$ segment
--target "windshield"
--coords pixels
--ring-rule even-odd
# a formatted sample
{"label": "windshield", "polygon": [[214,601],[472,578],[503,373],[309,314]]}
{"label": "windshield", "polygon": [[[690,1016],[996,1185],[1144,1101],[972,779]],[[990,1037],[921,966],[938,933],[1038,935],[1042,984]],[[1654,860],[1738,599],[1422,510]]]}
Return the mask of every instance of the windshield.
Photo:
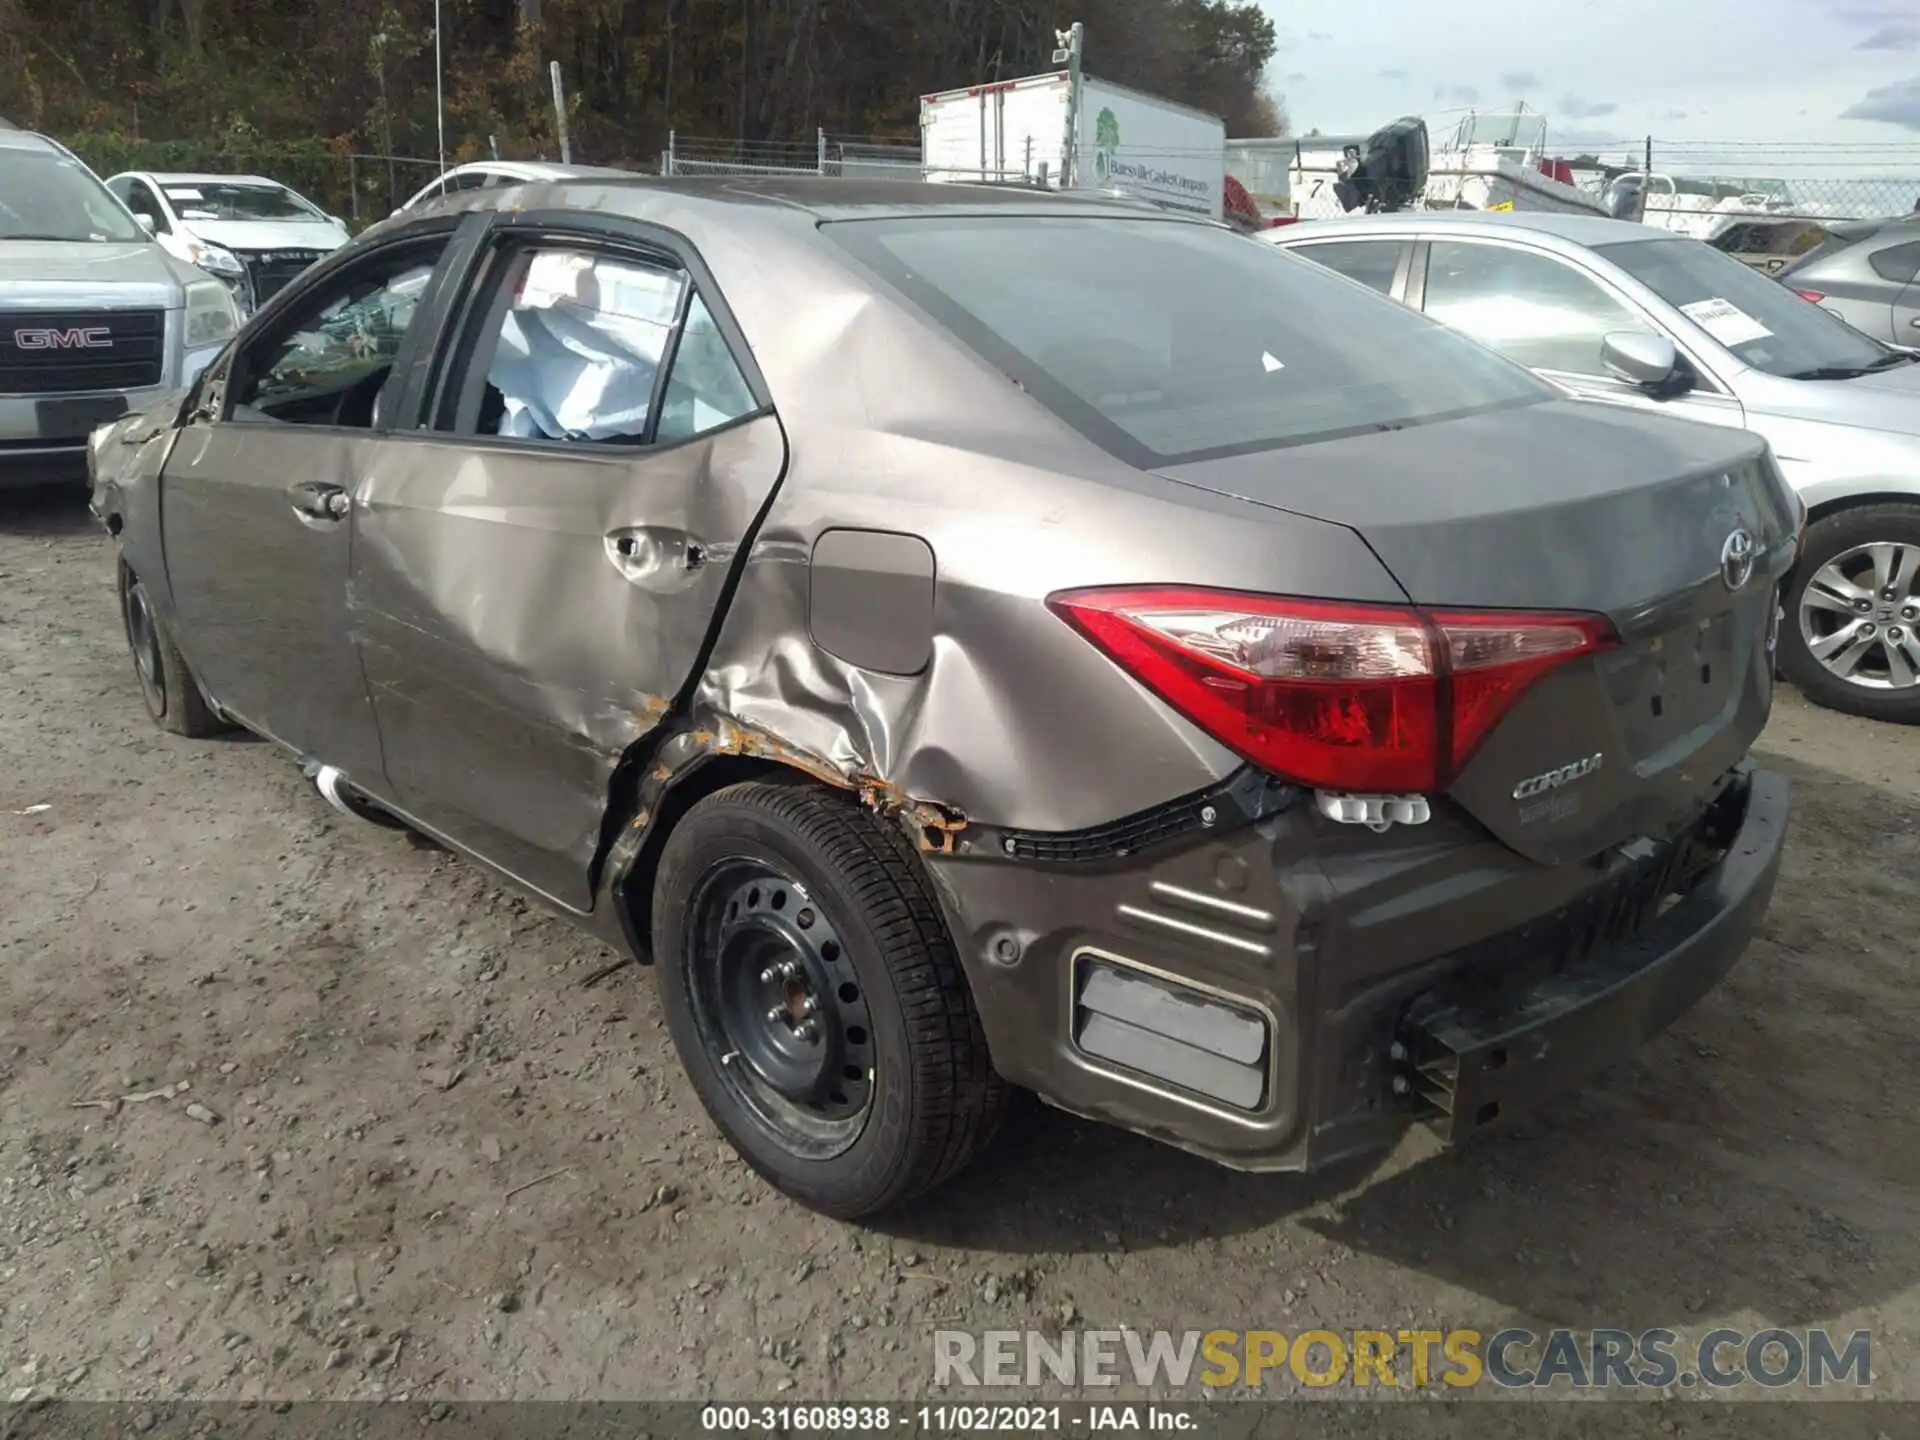
{"label": "windshield", "polygon": [[1805,377],[1882,367],[1894,353],[1774,280],[1703,243],[1680,237],[1606,244],[1596,251],[1687,315],[1745,364],[1777,376]]}
{"label": "windshield", "polygon": [[1213,226],[1152,218],[1001,216],[840,222],[825,230],[1056,414],[1129,463],[1147,467],[1425,423],[1507,405],[1539,402],[1557,394],[1525,371],[1450,331],[1309,261]]}
{"label": "windshield", "polygon": [[182,221],[290,221],[323,222],[328,218],[306,201],[283,187],[272,185],[200,181],[191,183],[164,183],[161,188]]}
{"label": "windshield", "polygon": [[148,238],[122,204],[86,169],[69,156],[52,150],[0,148],[0,240],[43,240],[73,242],[137,242]]}

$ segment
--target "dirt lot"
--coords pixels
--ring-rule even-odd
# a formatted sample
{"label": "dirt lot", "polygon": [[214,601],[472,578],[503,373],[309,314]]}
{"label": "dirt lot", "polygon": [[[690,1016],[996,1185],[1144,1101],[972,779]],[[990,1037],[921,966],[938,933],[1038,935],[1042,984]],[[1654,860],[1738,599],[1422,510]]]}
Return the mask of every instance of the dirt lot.
{"label": "dirt lot", "polygon": [[[1920,921],[1920,735],[1834,717],[1785,695],[1762,749],[1797,782],[1791,851],[1766,934],[1723,988],[1627,1069],[1537,1122],[1450,1160],[1415,1136],[1381,1164],[1317,1178],[1236,1176],[1135,1138],[1042,1112],[951,1189],[883,1231],[842,1228],[773,1196],[723,1148],[677,1070],[645,972],[602,975],[612,956],[452,858],[336,816],[267,745],[165,738],[146,723],[113,610],[110,547],[75,500],[0,499],[0,1353],[7,1391],[115,1397],[900,1397],[929,1389],[933,1328],[1504,1325],[1872,1328],[1877,1394],[1920,1399],[1920,1048],[1912,937]],[[184,1093],[82,1109],[76,1105],[188,1083]]]}

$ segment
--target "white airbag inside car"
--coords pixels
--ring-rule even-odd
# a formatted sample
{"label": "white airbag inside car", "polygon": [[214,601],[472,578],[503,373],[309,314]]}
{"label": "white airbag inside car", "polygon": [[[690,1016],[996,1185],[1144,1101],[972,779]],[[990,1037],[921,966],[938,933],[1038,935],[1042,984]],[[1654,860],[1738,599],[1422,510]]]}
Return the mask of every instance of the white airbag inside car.
{"label": "white airbag inside car", "polygon": [[645,429],[656,377],[679,307],[685,279],[671,272],[570,253],[537,254],[504,321],[488,378],[506,402],[498,433],[515,437],[584,440],[638,439]]}

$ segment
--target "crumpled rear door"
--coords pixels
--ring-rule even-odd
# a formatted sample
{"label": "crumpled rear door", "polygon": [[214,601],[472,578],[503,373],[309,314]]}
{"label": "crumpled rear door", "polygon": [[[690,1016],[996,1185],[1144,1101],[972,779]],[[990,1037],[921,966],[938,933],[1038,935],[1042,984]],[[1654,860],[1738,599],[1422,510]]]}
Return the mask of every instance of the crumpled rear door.
{"label": "crumpled rear door", "polygon": [[[729,360],[729,345],[702,297],[688,289],[663,313],[675,334],[660,356],[672,366],[651,402],[659,414],[635,418],[632,379],[603,365],[650,352],[634,325],[570,325],[540,314],[553,284],[592,304],[644,311],[650,302],[605,273],[570,279],[526,252],[485,315],[500,347],[475,351],[488,376],[444,434],[411,433],[369,470],[359,501],[349,605],[381,733],[386,777],[396,803],[425,827],[468,848],[570,909],[591,908],[590,873],[613,769],[627,749],[657,727],[698,666],[731,569],[784,471],[786,448],[780,423]],[[589,393],[626,408],[608,425]],[[542,331],[569,337],[572,347],[543,350]],[[594,363],[569,372],[564,355],[590,351]]]}

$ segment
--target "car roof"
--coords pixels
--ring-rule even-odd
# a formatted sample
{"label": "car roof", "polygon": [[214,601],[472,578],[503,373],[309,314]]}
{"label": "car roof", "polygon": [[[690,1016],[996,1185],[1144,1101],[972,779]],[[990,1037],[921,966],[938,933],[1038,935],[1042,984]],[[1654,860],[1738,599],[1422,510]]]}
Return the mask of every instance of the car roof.
{"label": "car roof", "polygon": [[1396,212],[1391,214],[1343,216],[1306,221],[1270,233],[1274,243],[1306,242],[1314,238],[1331,238],[1336,231],[1347,234],[1394,235],[1426,231],[1449,230],[1485,237],[1525,233],[1550,237],[1577,246],[1591,247],[1626,241],[1684,237],[1635,222],[1594,215],[1552,212],[1498,212],[1450,210]]}
{"label": "car roof", "polygon": [[9,127],[0,129],[0,148],[20,150],[41,150],[63,154],[63,148],[49,138],[32,132]]}
{"label": "car roof", "polygon": [[635,172],[614,167],[579,165],[560,162],[496,160],[488,159],[449,167],[447,175],[479,172],[505,174],[540,179],[562,179],[575,177],[628,175]]}
{"label": "car roof", "polygon": [[[813,176],[665,177],[603,171],[608,178],[568,175],[555,181],[564,190],[592,194],[594,207],[643,218],[666,196],[744,220],[751,214],[811,217],[815,221],[898,218],[938,213],[977,215],[1095,215],[1129,219],[1159,218],[1203,224],[1213,221],[1143,206],[1137,199],[1120,199],[1037,188],[877,179],[846,179]],[[507,203],[504,191],[482,205]]]}
{"label": "car roof", "polygon": [[251,174],[225,174],[178,172],[131,172],[163,186],[170,185],[224,184],[282,189],[287,188],[280,182],[267,177]]}

